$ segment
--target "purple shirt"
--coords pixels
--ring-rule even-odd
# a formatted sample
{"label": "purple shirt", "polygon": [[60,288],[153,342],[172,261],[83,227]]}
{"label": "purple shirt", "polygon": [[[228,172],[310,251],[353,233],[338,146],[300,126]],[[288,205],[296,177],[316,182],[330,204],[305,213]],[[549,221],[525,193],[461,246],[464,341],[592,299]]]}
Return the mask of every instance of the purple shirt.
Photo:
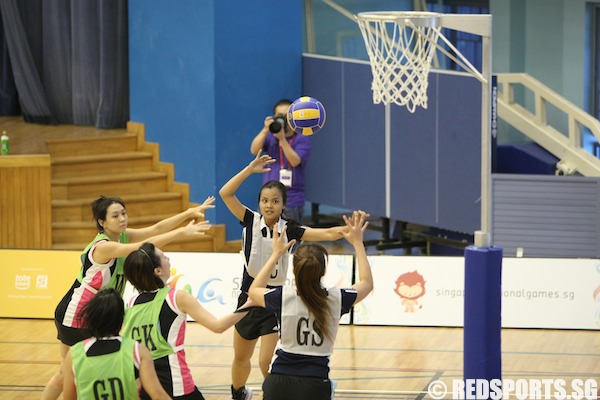
{"label": "purple shirt", "polygon": [[279,181],[280,168],[292,169],[292,186],[287,188],[287,206],[290,207],[304,206],[305,202],[304,185],[304,178],[306,165],[311,151],[311,141],[309,137],[296,133],[292,136],[286,138],[301,159],[301,163],[296,167],[291,168],[289,163],[282,150],[280,150],[278,141],[272,133],[268,133],[265,139],[263,147],[263,151],[278,161],[270,165],[271,171],[263,174],[263,184],[269,181],[274,180]]}

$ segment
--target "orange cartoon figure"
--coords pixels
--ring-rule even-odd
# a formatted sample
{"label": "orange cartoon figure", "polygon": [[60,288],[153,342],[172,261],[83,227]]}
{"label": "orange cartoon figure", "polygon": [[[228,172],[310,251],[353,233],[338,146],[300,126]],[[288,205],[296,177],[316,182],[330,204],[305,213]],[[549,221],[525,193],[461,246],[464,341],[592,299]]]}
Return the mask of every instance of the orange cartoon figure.
{"label": "orange cartoon figure", "polygon": [[403,299],[401,303],[404,307],[404,312],[409,313],[413,313],[422,307],[417,300],[424,295],[426,291],[425,288],[425,281],[422,275],[421,275],[416,271],[405,273],[399,276],[396,283],[395,293]]}

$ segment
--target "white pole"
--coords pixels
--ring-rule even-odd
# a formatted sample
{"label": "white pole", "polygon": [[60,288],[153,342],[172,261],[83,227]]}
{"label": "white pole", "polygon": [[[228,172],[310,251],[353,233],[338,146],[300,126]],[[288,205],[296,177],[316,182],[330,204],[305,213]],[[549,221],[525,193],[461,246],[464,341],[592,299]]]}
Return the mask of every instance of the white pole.
{"label": "white pole", "polygon": [[[492,242],[491,223],[491,201],[492,197],[491,184],[491,64],[491,40],[490,36],[482,36],[482,75],[485,81],[482,82],[481,117],[481,231],[475,231],[474,244],[478,247],[490,247]],[[489,21],[491,27],[491,15]]]}
{"label": "white pole", "polygon": [[385,193],[385,197],[386,217],[389,218],[391,217],[391,114],[390,105],[388,102],[385,106]]}

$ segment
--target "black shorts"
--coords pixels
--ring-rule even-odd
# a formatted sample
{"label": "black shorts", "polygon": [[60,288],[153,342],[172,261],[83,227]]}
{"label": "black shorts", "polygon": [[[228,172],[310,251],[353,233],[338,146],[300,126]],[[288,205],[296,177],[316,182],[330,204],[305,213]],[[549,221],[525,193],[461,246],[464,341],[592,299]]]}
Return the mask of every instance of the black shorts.
{"label": "black shorts", "polygon": [[[261,307],[257,307],[251,309],[244,318],[243,318],[234,326],[242,338],[249,340],[253,340],[265,335],[278,332],[279,330],[276,316],[272,311],[268,311]],[[246,293],[242,292],[238,299],[238,308],[246,302],[248,297]]]}
{"label": "black shorts", "polygon": [[89,330],[81,328],[74,328],[65,326],[60,323],[55,319],[55,323],[58,332],[57,337],[61,342],[69,346],[72,346],[77,343],[92,336]]}
{"label": "black shorts", "polygon": [[332,393],[331,380],[324,378],[307,377],[276,374],[269,374],[265,379],[262,386],[263,392],[263,400],[303,400],[307,399],[314,400],[330,400]]}

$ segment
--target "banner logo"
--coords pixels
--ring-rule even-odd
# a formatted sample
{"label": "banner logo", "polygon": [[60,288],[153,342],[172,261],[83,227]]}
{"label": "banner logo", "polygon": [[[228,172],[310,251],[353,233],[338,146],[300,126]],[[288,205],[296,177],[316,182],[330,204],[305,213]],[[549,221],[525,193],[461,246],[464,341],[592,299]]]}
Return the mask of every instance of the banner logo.
{"label": "banner logo", "polygon": [[222,280],[218,278],[213,278],[206,281],[200,285],[196,298],[202,303],[206,303],[216,301],[223,305],[225,304],[222,295],[218,295],[214,287],[213,283],[218,282],[222,282]]}
{"label": "banner logo", "polygon": [[26,290],[30,288],[31,282],[31,276],[27,275],[21,275],[17,274],[16,276],[15,283],[15,288],[19,290]]}

